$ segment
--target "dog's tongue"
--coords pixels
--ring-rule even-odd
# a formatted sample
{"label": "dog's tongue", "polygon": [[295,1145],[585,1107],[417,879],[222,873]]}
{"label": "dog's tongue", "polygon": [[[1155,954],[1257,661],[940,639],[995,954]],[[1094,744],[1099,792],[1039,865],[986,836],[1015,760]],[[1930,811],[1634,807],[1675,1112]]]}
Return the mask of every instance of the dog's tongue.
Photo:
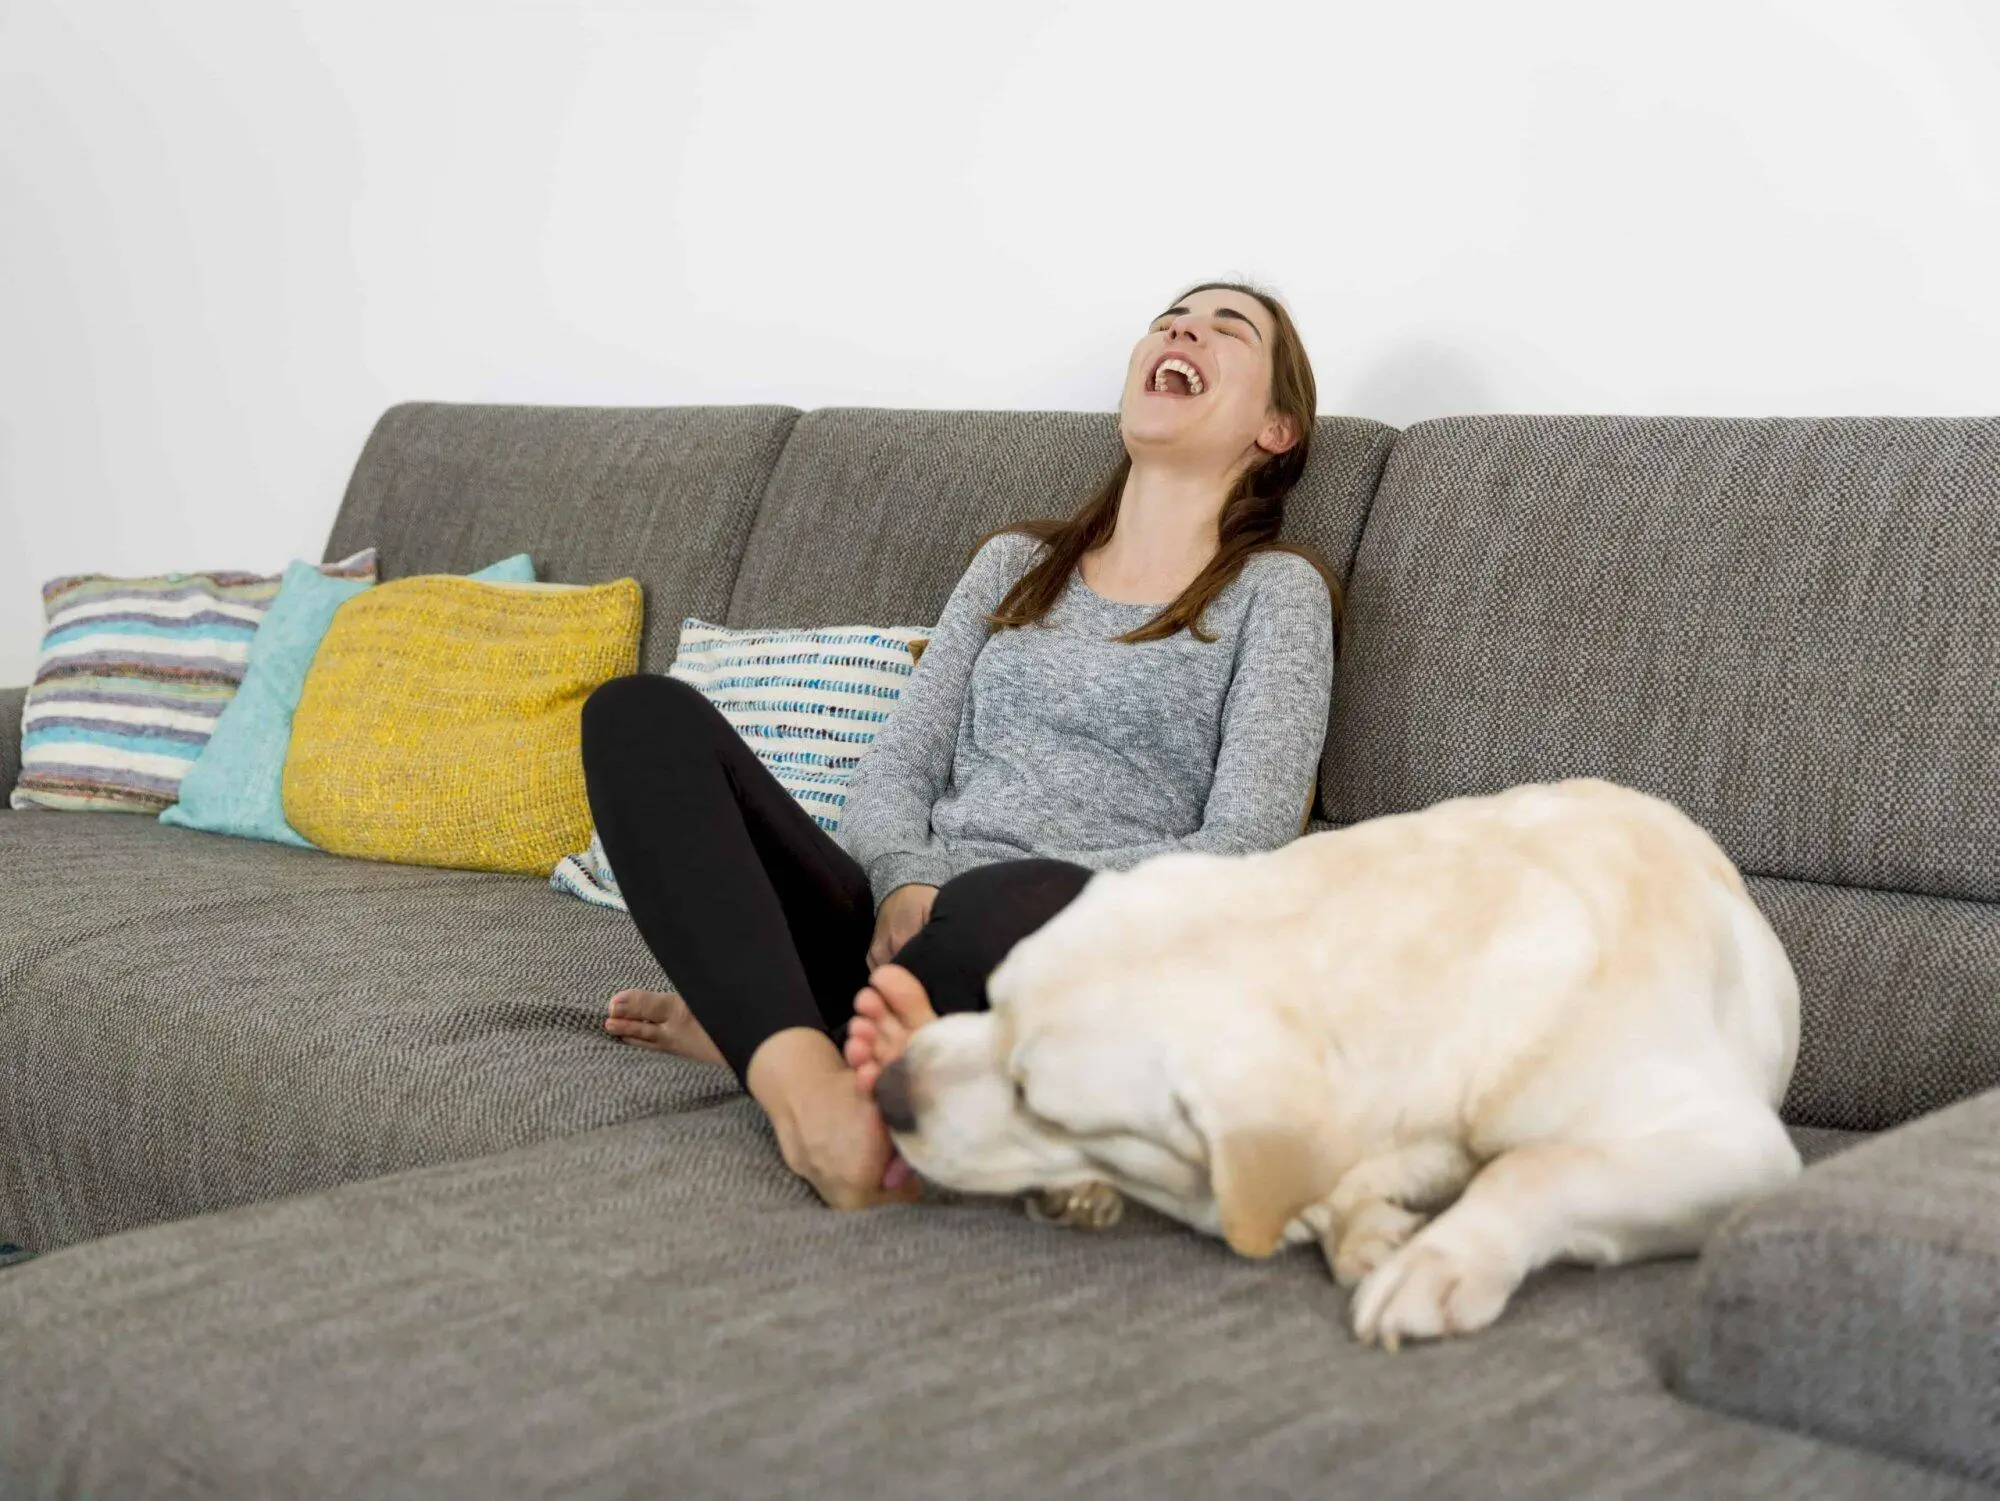
{"label": "dog's tongue", "polygon": [[890,1159],[884,1171],[881,1186],[885,1189],[892,1190],[900,1187],[911,1178],[913,1171],[909,1164],[899,1153],[894,1153]]}

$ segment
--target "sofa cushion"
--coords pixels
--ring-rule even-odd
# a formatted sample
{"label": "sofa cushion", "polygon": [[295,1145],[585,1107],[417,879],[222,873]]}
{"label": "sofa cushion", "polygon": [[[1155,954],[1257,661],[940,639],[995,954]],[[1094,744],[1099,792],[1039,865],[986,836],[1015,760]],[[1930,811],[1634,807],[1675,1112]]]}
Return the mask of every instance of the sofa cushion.
{"label": "sofa cushion", "polygon": [[1083,1498],[1202,1496],[1825,1498],[1971,1497],[1984,1491],[1877,1455],[1719,1416],[1665,1391],[1659,1369],[1690,1262],[1538,1276],[1489,1333],[1391,1356],[1355,1345],[1344,1329],[1345,1300],[1310,1250],[1257,1263],[1136,1208],[1116,1230],[1091,1234],[1032,1223],[1014,1203],[949,1199],[861,1214],[828,1212],[781,1165],[755,1106],[736,1102],[121,1237],[0,1271],[0,1344],[7,1352],[9,1399],[0,1405],[0,1493],[93,1495],[484,1498],[492,1495]]}
{"label": "sofa cushion", "polygon": [[1752,876],[1749,891],[1785,947],[1801,986],[1802,1033],[1798,1060],[1782,1111],[1787,1122],[1857,1130],[1881,1130],[2000,1084],[2000,1027],[1994,1024],[1994,997],[2000,994],[2000,905]]}
{"label": "sofa cushion", "polygon": [[2000,1483],[2000,1090],[1892,1132],[1807,1173],[1792,1188],[1740,1211],[1712,1240],[1692,1281],[1690,1324],[1675,1383],[1690,1396],[1724,1410],[1946,1467],[1990,1483]]}
{"label": "sofa cushion", "polygon": [[[8,801],[15,807],[156,815],[174,803],[183,777],[199,758],[246,675],[251,645],[281,589],[283,576],[232,570],[170,573],[145,577],[70,575],[51,579],[41,588],[48,626],[24,708],[20,774]],[[339,562],[305,566],[358,584],[375,582],[376,552],[366,547]]]}
{"label": "sofa cushion", "polygon": [[525,582],[489,583],[450,576],[422,576],[384,584],[340,608],[306,677],[284,766],[282,791],[285,817],[310,842],[338,854],[451,868],[548,875],[562,857],[588,839],[591,816],[580,751],[583,704],[602,684],[636,671],[643,607],[642,590],[630,577],[596,585]]}
{"label": "sofa cushion", "polygon": [[[1074,512],[1110,472],[1121,452],[1114,413],[960,412],[828,408],[805,413],[794,427],[757,518],[725,621],[736,626],[804,626],[834,621],[935,620],[981,534],[1008,521]],[[1287,502],[1286,537],[1318,548],[1337,575],[1344,575],[1396,430],[1368,419],[1321,417],[1316,427],[1308,471]]]}
{"label": "sofa cushion", "polygon": [[627,917],[563,898],[539,879],[389,865],[167,827],[151,821],[9,811],[0,823],[0,1081],[0,1239],[42,1251],[141,1225],[454,1159],[712,1101],[735,1090],[727,1071],[626,1046],[601,1030],[606,998],[619,987],[660,984],[660,973]]}
{"label": "sofa cushion", "polygon": [[695,687],[717,710],[818,826],[832,834],[838,831],[854,769],[900,700],[918,659],[912,648],[935,628],[928,624],[825,625],[797,630],[742,630],[690,619],[670,675]]}
{"label": "sofa cushion", "polygon": [[[251,642],[243,683],[219,716],[206,746],[179,785],[177,801],[160,814],[162,823],[302,846],[309,844],[284,819],[281,782],[297,707],[318,650],[341,606],[375,582],[329,578],[311,565],[294,561],[285,571],[281,588]],[[522,552],[470,575],[477,580],[533,580],[533,561]]]}
{"label": "sofa cushion", "polygon": [[1382,479],[1351,578],[1351,648],[1339,674],[1321,800],[1337,822],[1417,809],[1447,797],[1568,776],[1600,776],[1664,796],[1709,830],[1749,873],[2000,902],[2000,595],[1984,562],[2000,552],[2000,418],[1746,418],[1511,415],[1454,417],[1419,423],[1402,433]]}
{"label": "sofa cushion", "polygon": [[588,584],[634,575],[646,591],[647,624],[640,666],[663,673],[672,659],[680,620],[691,614],[717,619],[726,607],[751,521],[796,412],[775,406],[624,408],[415,403],[391,407],[378,421],[358,460],[328,546],[336,557],[354,536],[378,547],[385,580],[425,572],[465,573],[500,555],[528,550],[545,580]]}

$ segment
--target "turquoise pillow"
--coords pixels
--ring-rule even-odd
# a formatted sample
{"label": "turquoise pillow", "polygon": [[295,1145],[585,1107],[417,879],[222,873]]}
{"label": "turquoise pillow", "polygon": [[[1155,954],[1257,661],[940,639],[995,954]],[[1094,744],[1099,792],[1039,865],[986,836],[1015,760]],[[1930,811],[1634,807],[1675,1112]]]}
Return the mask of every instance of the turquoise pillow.
{"label": "turquoise pillow", "polygon": [[[293,830],[283,816],[281,788],[292,723],[312,661],[340,605],[372,584],[364,581],[326,576],[311,564],[295,561],[286,569],[280,589],[249,643],[247,668],[240,687],[216,721],[209,740],[180,783],[178,801],[159,814],[161,823],[309,848],[317,848]],[[498,582],[532,582],[535,574],[529,554],[517,554],[470,575],[473,579]]]}

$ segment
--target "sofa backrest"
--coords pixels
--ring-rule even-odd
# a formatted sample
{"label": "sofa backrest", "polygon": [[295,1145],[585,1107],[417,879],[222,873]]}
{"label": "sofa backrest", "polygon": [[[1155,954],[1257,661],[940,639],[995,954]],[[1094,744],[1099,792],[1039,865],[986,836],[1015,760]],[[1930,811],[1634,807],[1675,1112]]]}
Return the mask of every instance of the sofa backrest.
{"label": "sofa backrest", "polygon": [[[1320,418],[1311,467],[1288,508],[1288,535],[1316,546],[1347,580],[1348,614],[1321,777],[1320,813],[1341,824],[1530,781],[1597,775],[1668,798],[1712,832],[1742,868],[1800,971],[1807,1029],[1786,1115],[1800,1124],[1876,1129],[2000,1083],[2000,608],[1988,561],[2000,554],[2000,419],[1483,416],[1424,421],[1403,433],[1366,419]],[[384,413],[358,463],[326,556],[377,545],[386,577],[467,569],[528,549],[544,578],[585,583],[632,574],[647,587],[646,669],[664,672],[688,614],[742,626],[934,621],[978,535],[1005,521],[1071,510],[1108,471],[1119,450],[1111,414],[756,408],[603,409],[412,404]]]}
{"label": "sofa backrest", "polygon": [[758,502],[798,412],[777,406],[622,408],[413,403],[392,407],[379,419],[357,463],[325,553],[328,560],[375,545],[384,580],[424,572],[467,572],[520,550],[530,552],[543,580],[588,583],[632,575],[645,587],[646,622],[640,665],[663,673],[672,660],[683,617],[717,618],[724,612]]}
{"label": "sofa backrest", "polygon": [[[1072,513],[1110,472],[1121,451],[1113,414],[1064,412],[964,412],[823,408],[800,416],[773,474],[744,555],[726,622],[741,627],[860,623],[925,625],[935,621],[979,536],[1008,521]],[[1343,577],[1396,430],[1368,419],[1321,417],[1307,472],[1288,500],[1285,536],[1316,548]]]}
{"label": "sofa backrest", "polygon": [[2000,1078],[2000,597],[1990,567],[2000,550],[2000,418],[1804,418],[1521,416],[1448,417],[1407,428],[1385,468],[1350,579],[1348,638],[1322,770],[1322,803],[1340,824],[1531,781],[1595,775],[1665,797],[1710,831],[1755,884],[1806,983],[1807,1037],[1789,1113],[1810,1124],[1880,1126]]}

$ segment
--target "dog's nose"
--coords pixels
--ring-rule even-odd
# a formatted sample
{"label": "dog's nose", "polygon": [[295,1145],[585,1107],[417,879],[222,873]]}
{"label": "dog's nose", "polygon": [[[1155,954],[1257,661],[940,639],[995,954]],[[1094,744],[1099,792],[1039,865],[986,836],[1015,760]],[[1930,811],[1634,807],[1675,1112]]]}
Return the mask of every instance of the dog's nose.
{"label": "dog's nose", "polygon": [[898,1058],[884,1069],[875,1086],[874,1097],[883,1120],[891,1131],[906,1133],[915,1131],[917,1125],[915,1108],[912,1102],[908,1068],[904,1060]]}

